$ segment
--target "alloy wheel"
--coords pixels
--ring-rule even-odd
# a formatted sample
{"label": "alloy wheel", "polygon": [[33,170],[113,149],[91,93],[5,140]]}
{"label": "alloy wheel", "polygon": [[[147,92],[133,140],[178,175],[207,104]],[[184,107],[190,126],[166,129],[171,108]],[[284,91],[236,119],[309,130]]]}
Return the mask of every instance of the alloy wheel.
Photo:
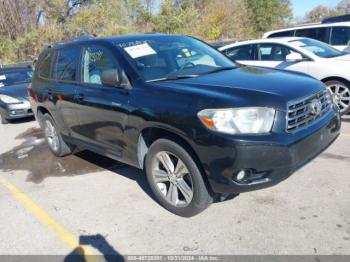
{"label": "alloy wheel", "polygon": [[334,100],[337,104],[341,113],[342,113],[348,110],[350,106],[350,90],[345,85],[338,83],[336,84],[330,84],[328,87],[329,91],[333,94]]}
{"label": "alloy wheel", "polygon": [[59,138],[56,130],[54,126],[51,122],[52,121],[46,120],[45,123],[45,135],[47,139],[48,143],[50,147],[53,151],[57,152],[59,148]]}
{"label": "alloy wheel", "polygon": [[178,207],[184,207],[188,206],[191,202],[193,197],[193,183],[191,175],[183,161],[180,158],[169,152],[163,151],[159,151],[155,156],[153,162],[152,169],[152,173],[153,179],[162,197],[168,202],[172,205]]}

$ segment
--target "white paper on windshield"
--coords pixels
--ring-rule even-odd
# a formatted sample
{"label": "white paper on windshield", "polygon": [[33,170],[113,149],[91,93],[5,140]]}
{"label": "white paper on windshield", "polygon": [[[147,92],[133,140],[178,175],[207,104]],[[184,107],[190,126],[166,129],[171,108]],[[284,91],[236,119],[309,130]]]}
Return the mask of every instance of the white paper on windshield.
{"label": "white paper on windshield", "polygon": [[0,82],[0,87],[4,87],[4,84]]}
{"label": "white paper on windshield", "polygon": [[6,75],[0,75],[0,80],[6,80]]}
{"label": "white paper on windshield", "polygon": [[124,48],[124,49],[133,59],[145,56],[156,54],[155,50],[146,43],[138,45],[137,45]]}

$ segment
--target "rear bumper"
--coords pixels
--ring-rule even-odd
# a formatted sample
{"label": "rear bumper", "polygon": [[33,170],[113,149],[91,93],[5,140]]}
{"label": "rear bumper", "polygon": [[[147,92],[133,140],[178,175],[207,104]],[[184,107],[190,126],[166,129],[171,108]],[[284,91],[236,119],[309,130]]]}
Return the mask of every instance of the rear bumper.
{"label": "rear bumper", "polygon": [[5,113],[5,118],[8,119],[15,119],[28,117],[33,116],[33,112],[31,108],[30,103],[27,101],[23,101],[22,103],[14,104],[9,104],[2,108]]}
{"label": "rear bumper", "polygon": [[[244,139],[235,140],[227,137],[227,147],[220,146],[215,150],[211,151],[210,157],[206,154],[206,160],[203,164],[209,182],[214,192],[227,194],[234,193],[241,193],[261,189],[275,185],[287,178],[300,168],[324,151],[338,137],[341,124],[339,114],[333,110],[323,119],[318,123],[305,130],[299,132],[295,134],[273,134],[267,139],[263,137],[256,137],[252,140]],[[243,169],[248,177],[239,183],[236,176]],[[223,145],[222,141],[217,145]]]}

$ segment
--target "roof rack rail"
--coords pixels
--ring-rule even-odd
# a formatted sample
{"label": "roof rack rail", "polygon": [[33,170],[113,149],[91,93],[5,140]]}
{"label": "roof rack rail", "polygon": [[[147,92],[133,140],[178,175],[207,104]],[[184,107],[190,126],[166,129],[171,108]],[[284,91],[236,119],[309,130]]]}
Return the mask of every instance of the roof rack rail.
{"label": "roof rack rail", "polygon": [[295,27],[307,26],[318,25],[321,23],[319,22],[308,22],[304,23],[296,24],[295,26],[291,27],[291,29]]}
{"label": "roof rack rail", "polygon": [[79,41],[92,39],[96,37],[96,35],[83,35],[81,36],[69,39],[62,41],[49,44],[47,44],[47,48],[50,48],[54,46],[62,44],[71,43]]}
{"label": "roof rack rail", "polygon": [[326,18],[322,20],[323,25],[324,24],[328,23],[345,22],[349,22],[350,20],[350,14],[345,14],[347,15],[344,15],[333,17]]}
{"label": "roof rack rail", "polygon": [[18,68],[22,68],[26,67],[31,68],[33,65],[33,61],[24,61],[24,62],[9,64],[0,64],[0,68],[3,69]]}

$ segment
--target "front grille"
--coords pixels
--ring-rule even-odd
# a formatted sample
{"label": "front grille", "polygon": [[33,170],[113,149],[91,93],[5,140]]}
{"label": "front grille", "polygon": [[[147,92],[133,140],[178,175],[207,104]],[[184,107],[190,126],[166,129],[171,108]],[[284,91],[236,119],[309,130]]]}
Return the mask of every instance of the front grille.
{"label": "front grille", "polygon": [[[332,99],[328,92],[329,91],[324,90],[320,92],[307,98],[296,101],[291,101],[293,102],[288,103],[287,115],[286,132],[295,132],[300,129],[304,128],[311,124],[324,115],[325,115],[330,108],[332,103],[331,99]],[[313,110],[310,106],[318,102],[319,100],[320,104],[319,110]]]}

